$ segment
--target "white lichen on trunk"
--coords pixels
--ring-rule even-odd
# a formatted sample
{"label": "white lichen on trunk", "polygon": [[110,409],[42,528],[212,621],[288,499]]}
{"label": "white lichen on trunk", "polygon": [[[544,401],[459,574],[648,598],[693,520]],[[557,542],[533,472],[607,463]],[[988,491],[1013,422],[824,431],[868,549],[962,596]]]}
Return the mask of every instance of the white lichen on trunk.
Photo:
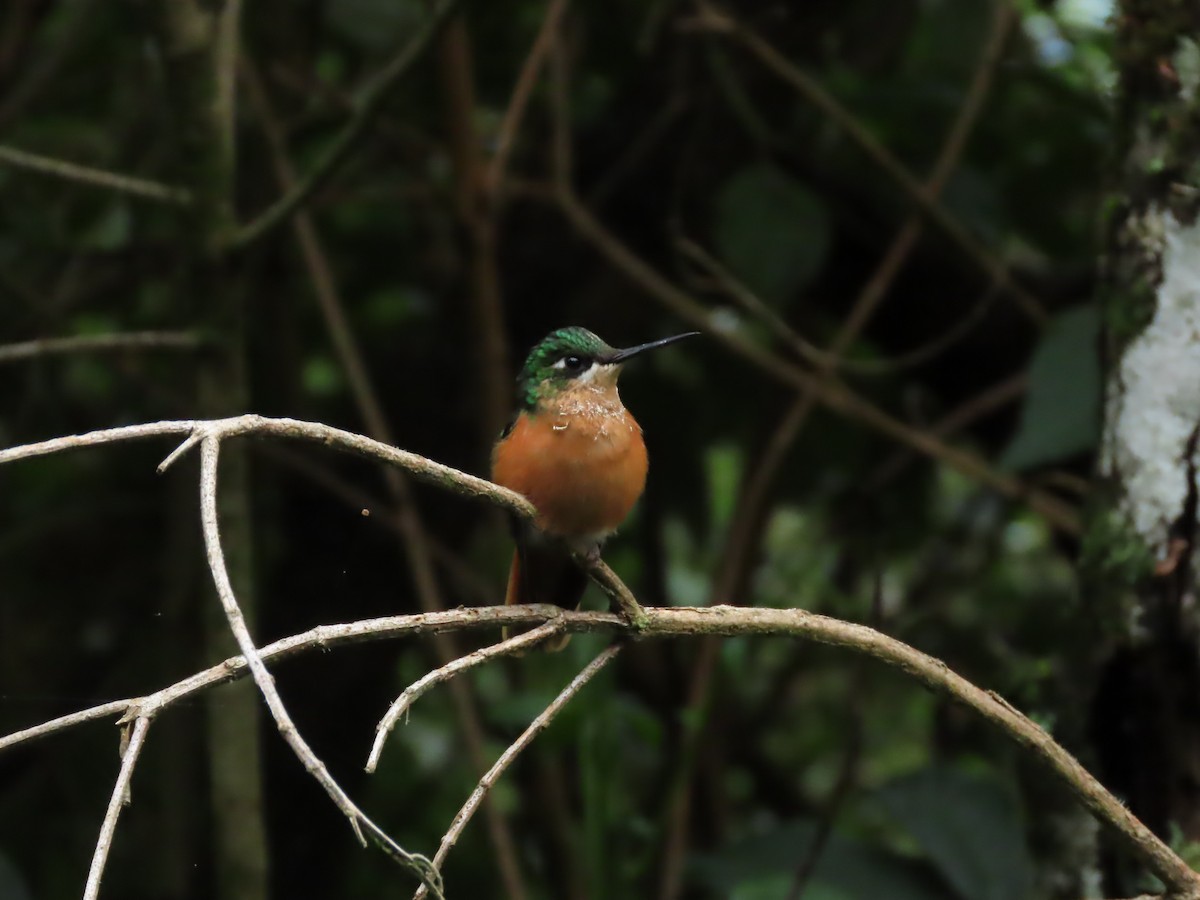
{"label": "white lichen on trunk", "polygon": [[1182,516],[1190,487],[1187,454],[1190,438],[1200,421],[1200,225],[1181,223],[1170,211],[1151,209],[1141,219],[1142,249],[1149,255],[1160,251],[1162,279],[1155,293],[1156,307],[1152,321],[1126,349],[1108,383],[1106,424],[1102,469],[1123,484],[1122,507],[1135,531],[1159,560],[1166,557],[1169,527]]}

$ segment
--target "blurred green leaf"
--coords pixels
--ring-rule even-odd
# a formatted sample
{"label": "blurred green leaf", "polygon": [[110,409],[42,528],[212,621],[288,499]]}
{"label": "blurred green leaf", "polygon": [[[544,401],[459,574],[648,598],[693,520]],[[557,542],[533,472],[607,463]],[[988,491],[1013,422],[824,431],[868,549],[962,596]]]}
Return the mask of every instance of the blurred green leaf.
{"label": "blurred green leaf", "polygon": [[82,246],[90,249],[102,251],[113,251],[124,247],[129,241],[132,231],[132,215],[128,204],[123,199],[112,203],[104,211],[83,233],[80,240]]}
{"label": "blurred green leaf", "polygon": [[[810,820],[796,820],[765,833],[744,838],[715,853],[692,858],[689,871],[696,883],[724,895],[742,896],[738,891],[755,891],[743,896],[763,900],[769,897],[785,898],[796,868],[816,837],[817,824]],[[848,900],[951,900],[952,895],[918,865],[865,842],[849,838],[835,831],[830,837],[813,873],[807,896],[842,897]],[[766,893],[770,888],[780,888],[777,894]]]}
{"label": "blurred green leaf", "polygon": [[969,773],[953,768],[936,765],[896,781],[877,791],[873,798],[891,820],[906,830],[964,900],[1008,900],[1033,896],[1034,871],[1014,790],[996,777]]}
{"label": "blurred green leaf", "polygon": [[344,379],[341,369],[337,363],[327,356],[322,355],[309,358],[303,368],[302,379],[306,391],[314,396],[323,397],[331,396],[339,392],[344,384]]}
{"label": "blurred green leaf", "polygon": [[741,170],[721,186],[714,205],[713,233],[719,253],[725,263],[748,287],[767,301],[777,305],[786,303],[817,274],[828,253],[830,241],[830,225],[824,203],[805,185],[773,166],[756,164]]}
{"label": "blurred green leaf", "polygon": [[1098,355],[1099,319],[1096,309],[1090,305],[1069,310],[1059,315],[1046,331],[1034,353],[1029,370],[1030,388],[1017,433],[1001,458],[1000,465],[1009,470],[1027,469],[1094,448],[1098,440],[1102,386]]}

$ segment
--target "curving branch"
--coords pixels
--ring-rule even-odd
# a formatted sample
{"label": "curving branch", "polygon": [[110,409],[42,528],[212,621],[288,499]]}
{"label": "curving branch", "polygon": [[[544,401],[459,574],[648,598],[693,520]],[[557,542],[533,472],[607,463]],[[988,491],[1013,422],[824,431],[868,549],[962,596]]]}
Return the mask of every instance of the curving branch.
{"label": "curving branch", "polygon": [[217,592],[230,627],[248,668],[283,738],[303,765],[347,818],[360,841],[365,846],[364,832],[382,849],[407,868],[438,897],[442,897],[440,878],[424,856],[406,851],[395,842],[358,807],[332,776],[296,728],[251,637],[236,599],[225,563],[219,528],[217,505],[217,469],[221,439],[218,431],[204,435],[201,446],[200,496],[202,528],[209,566]]}
{"label": "curving branch", "polygon": [[[202,517],[210,568],[242,654],[147,697],[102,705],[0,738],[0,751],[120,711],[145,725],[135,725],[134,734],[142,742],[151,718],[165,707],[212,686],[252,674],[286,740],[342,810],[391,853],[422,872],[423,883],[436,895],[440,876],[420,857],[400,849],[350,802],[296,732],[274,689],[266,662],[306,650],[371,639],[478,627],[534,626],[550,622],[564,632],[597,632],[648,638],[756,635],[803,639],[839,647],[876,659],[974,711],[1018,744],[1022,751],[1049,769],[1098,820],[1111,828],[1130,852],[1163,881],[1172,900],[1200,900],[1200,877],[1042,728],[996,694],[972,684],[942,662],[874,629],[797,609],[716,606],[703,608],[640,608],[640,629],[623,616],[607,613],[565,611],[552,606],[488,607],[379,619],[323,627],[256,649],[240,618],[224,567],[215,502],[218,453],[221,440],[252,433],[311,440],[401,466],[417,476],[456,492],[481,498],[523,516],[533,511],[526,500],[501,487],[404,451],[320,424],[250,416],[199,422],[162,422],[67,437],[0,451],[0,464],[74,448],[158,435],[188,435],[184,448],[200,443]],[[125,752],[113,803],[123,803],[139,745],[131,741]],[[604,664],[617,650],[614,644],[573,682],[576,691],[589,671]],[[117,815],[111,802],[104,833],[110,841]],[[97,845],[100,866],[107,850]],[[521,749],[515,744],[505,756],[510,757]],[[609,589],[621,582],[612,574]]]}

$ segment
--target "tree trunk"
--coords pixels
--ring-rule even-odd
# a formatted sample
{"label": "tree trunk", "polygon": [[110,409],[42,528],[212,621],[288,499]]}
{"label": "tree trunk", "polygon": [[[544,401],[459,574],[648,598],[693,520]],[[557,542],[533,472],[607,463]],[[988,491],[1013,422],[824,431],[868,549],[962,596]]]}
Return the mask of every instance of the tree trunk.
{"label": "tree trunk", "polygon": [[[180,301],[188,303],[199,330],[214,339],[217,349],[202,363],[197,386],[197,416],[216,419],[248,410],[247,396],[244,304],[233,262],[222,250],[236,227],[233,202],[235,178],[234,130],[235,84],[240,0],[166,0],[158,10],[159,27],[177,119],[180,179],[195,195],[188,254],[180,267]],[[247,680],[208,698],[207,734],[216,895],[231,900],[264,900],[268,895],[268,866],[264,818],[258,695],[253,683]],[[218,504],[229,573],[248,626],[254,628],[253,539],[250,517],[250,487],[245,450],[232,445],[222,451]],[[236,647],[212,591],[203,594],[206,654],[210,661],[236,654]]]}
{"label": "tree trunk", "polygon": [[[1200,839],[1200,658],[1197,653],[1198,619],[1195,608],[1196,457],[1200,410],[1200,204],[1200,105],[1200,6],[1168,0],[1124,0],[1118,15],[1117,58],[1120,78],[1117,113],[1119,196],[1109,220],[1101,307],[1105,329],[1106,397],[1101,476],[1084,543],[1084,584],[1100,630],[1096,647],[1105,653],[1092,713],[1092,732],[1104,777],[1141,819],[1165,838],[1177,826],[1190,841]],[[1107,866],[1112,887],[1120,887],[1116,862]]]}

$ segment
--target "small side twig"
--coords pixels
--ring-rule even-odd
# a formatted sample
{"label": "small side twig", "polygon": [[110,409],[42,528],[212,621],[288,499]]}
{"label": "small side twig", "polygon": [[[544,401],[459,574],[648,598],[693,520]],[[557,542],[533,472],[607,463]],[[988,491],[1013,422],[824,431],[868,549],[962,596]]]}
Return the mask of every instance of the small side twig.
{"label": "small side twig", "polygon": [[[433,859],[434,870],[438,872],[461,833],[493,785],[516,758],[540,732],[544,730],[562,709],[620,650],[622,645],[614,644],[604,650],[578,674],[506,750],[484,776],[454,819]],[[419,900],[427,895],[423,884],[414,895],[414,900]]]}
{"label": "small side twig", "polygon": [[116,780],[95,848],[83,895],[84,900],[94,900],[98,897],[104,870],[111,847],[121,809],[128,804],[129,788],[133,772],[142,749],[151,720],[149,716],[138,715],[135,721],[127,743],[123,750],[121,767]]}
{"label": "small side twig", "polygon": [[193,350],[202,346],[203,342],[199,335],[188,332],[156,331],[78,336],[59,338],[45,338],[0,346],[0,364],[10,363],[43,356],[99,352],[120,352],[132,350]]}
{"label": "small side twig", "polygon": [[364,770],[370,774],[376,770],[386,739],[402,715],[406,716],[413,703],[435,686],[452,678],[461,672],[500,657],[519,653],[562,631],[563,626],[560,619],[552,619],[535,629],[472,652],[428,673],[403,691],[391,705],[377,726],[376,735]]}
{"label": "small side twig", "polygon": [[0,145],[0,164],[35,172],[86,185],[110,190],[129,195],[180,206],[189,206],[192,202],[191,192],[185,189],[135,177],[77,164],[54,158],[32,153],[5,145]]}

